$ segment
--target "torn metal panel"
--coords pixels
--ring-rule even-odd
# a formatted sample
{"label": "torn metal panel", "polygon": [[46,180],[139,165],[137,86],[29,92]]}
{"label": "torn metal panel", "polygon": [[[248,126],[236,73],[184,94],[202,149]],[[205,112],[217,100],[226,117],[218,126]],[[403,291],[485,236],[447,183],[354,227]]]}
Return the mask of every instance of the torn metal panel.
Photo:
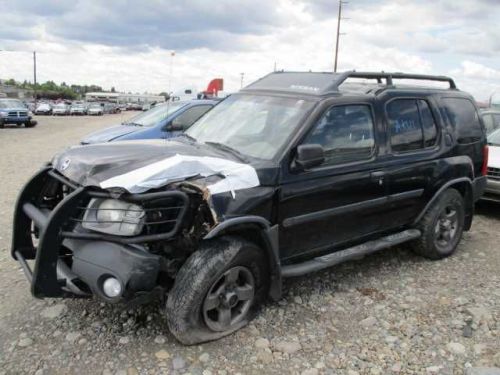
{"label": "torn metal panel", "polygon": [[177,154],[175,155],[115,177],[105,180],[100,183],[100,187],[105,189],[114,188],[122,188],[131,193],[139,193],[166,185],[172,182],[198,176],[206,177],[210,176],[219,175],[223,176],[224,178],[207,187],[211,194],[217,194],[225,192],[230,192],[234,197],[236,190],[251,188],[259,185],[259,179],[255,170],[252,166],[225,159],[205,156],[193,156]]}

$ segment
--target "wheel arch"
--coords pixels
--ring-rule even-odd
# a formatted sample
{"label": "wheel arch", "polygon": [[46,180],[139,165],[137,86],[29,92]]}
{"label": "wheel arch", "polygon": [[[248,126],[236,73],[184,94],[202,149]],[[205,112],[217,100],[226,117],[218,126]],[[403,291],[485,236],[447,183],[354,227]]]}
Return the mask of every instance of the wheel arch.
{"label": "wheel arch", "polygon": [[278,225],[272,226],[270,222],[263,217],[250,215],[227,219],[216,226],[202,239],[206,240],[213,239],[227,234],[237,235],[257,245],[264,251],[269,264],[270,274],[270,285],[268,293],[271,298],[275,301],[281,299],[281,268],[279,252]]}
{"label": "wheel arch", "polygon": [[464,230],[468,231],[471,227],[474,210],[474,204],[473,183],[471,179],[467,177],[464,177],[455,179],[449,181],[438,189],[427,203],[415,220],[413,224],[417,224],[436,201],[447,189],[452,188],[458,190],[464,199],[465,209],[465,217]]}

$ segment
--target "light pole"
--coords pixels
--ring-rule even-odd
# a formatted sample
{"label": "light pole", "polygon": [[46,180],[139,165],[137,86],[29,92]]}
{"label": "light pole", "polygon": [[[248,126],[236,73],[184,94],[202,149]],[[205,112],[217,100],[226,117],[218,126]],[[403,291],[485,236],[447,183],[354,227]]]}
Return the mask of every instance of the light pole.
{"label": "light pole", "polygon": [[34,83],[34,107],[36,111],[37,103],[37,94],[36,87],[37,83],[36,78],[36,51],[33,51],[33,65]]}
{"label": "light pole", "polygon": [[169,77],[168,88],[168,92],[169,98],[171,95],[172,76],[173,74],[173,62],[175,54],[175,51],[171,51],[170,56],[170,66]]}
{"label": "light pole", "polygon": [[[37,74],[36,59],[36,51],[33,51],[33,69],[34,87],[33,85],[34,91],[34,96],[35,108],[36,106],[37,101],[36,92],[36,78]],[[0,49],[0,52],[15,52],[17,51],[12,51]],[[27,51],[23,51],[21,52],[25,52]]]}

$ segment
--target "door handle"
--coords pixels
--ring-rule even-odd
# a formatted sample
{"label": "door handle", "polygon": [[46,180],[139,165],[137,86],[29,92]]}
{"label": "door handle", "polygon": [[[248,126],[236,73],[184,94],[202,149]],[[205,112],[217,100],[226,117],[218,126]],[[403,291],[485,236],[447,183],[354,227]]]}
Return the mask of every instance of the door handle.
{"label": "door handle", "polygon": [[378,181],[379,185],[382,185],[386,174],[384,171],[373,171],[375,172],[371,172],[370,177],[372,181]]}

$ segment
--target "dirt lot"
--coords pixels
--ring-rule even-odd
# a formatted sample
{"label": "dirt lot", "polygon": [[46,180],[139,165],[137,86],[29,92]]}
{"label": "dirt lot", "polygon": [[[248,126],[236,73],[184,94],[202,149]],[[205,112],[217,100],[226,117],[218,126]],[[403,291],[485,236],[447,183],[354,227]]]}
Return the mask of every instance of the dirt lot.
{"label": "dirt lot", "polygon": [[287,281],[283,301],[266,305],[252,324],[236,334],[216,342],[187,348],[179,345],[167,331],[162,306],[154,305],[126,310],[89,300],[36,300],[31,297],[27,283],[17,264],[9,257],[12,212],[16,196],[26,180],[56,152],[79,141],[82,136],[94,130],[118,123],[131,113],[92,118],[86,117],[68,118],[38,117],[40,124],[34,129],[10,128],[0,130],[0,187],[0,374],[155,374],[159,373],[198,374],[261,374],[266,373],[313,374],[486,374],[485,370],[472,369],[478,367],[500,367],[500,205],[480,204],[472,231],[466,233],[456,255],[444,261],[432,262],[416,257],[404,247],[394,249],[306,277]]}

